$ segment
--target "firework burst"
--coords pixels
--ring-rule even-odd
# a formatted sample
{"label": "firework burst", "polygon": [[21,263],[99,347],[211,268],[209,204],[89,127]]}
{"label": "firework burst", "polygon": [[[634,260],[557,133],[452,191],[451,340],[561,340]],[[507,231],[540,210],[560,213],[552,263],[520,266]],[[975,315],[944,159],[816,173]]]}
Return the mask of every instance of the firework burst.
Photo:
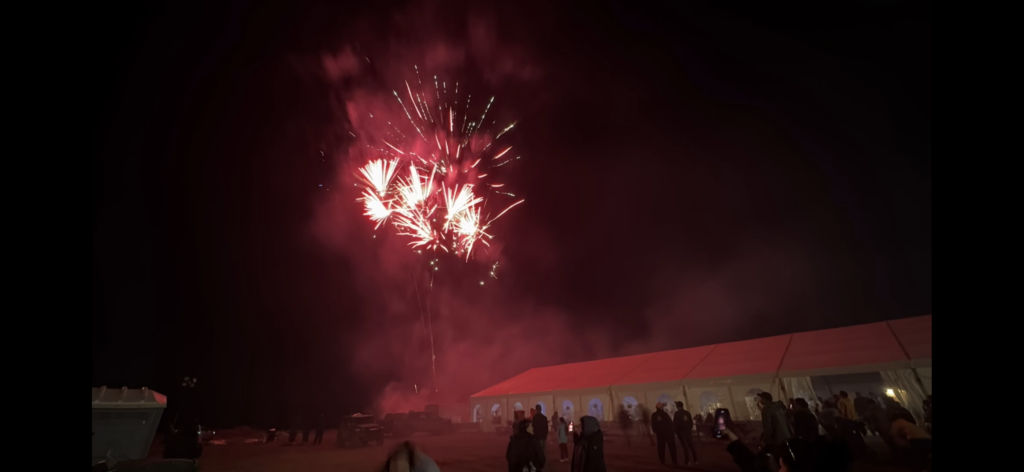
{"label": "firework burst", "polygon": [[[414,249],[442,250],[469,259],[478,243],[488,246],[493,237],[487,230],[499,217],[524,201],[505,191],[498,191],[504,184],[494,180],[497,169],[520,157],[510,154],[514,147],[508,145],[494,145],[497,140],[515,127],[516,123],[497,125],[496,121],[487,122],[487,115],[495,100],[492,96],[481,109],[471,108],[472,96],[460,97],[458,83],[451,92],[446,83],[433,76],[433,92],[423,85],[416,67],[417,86],[405,85],[408,102],[394,89],[393,95],[407,122],[400,125],[370,114],[371,119],[379,121],[385,131],[376,141],[366,143],[379,156],[360,167],[357,174],[364,192],[358,200],[364,207],[364,214],[379,228],[389,219],[397,234],[411,238],[409,244]],[[502,209],[491,217],[489,205]],[[497,135],[492,137],[491,125],[496,125]]]}

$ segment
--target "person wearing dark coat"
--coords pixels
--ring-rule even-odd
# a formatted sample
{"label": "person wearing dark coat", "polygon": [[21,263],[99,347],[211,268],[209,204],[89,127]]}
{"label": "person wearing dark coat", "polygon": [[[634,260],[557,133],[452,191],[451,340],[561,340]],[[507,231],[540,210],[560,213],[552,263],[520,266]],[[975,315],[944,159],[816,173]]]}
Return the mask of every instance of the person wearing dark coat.
{"label": "person wearing dark coat", "polygon": [[299,427],[300,418],[296,416],[292,418],[292,419],[288,435],[288,441],[290,444],[295,442]]}
{"label": "person wearing dark coat", "polygon": [[527,431],[531,424],[529,420],[522,420],[517,423],[516,433],[510,437],[510,441],[507,447],[506,454],[506,458],[508,462],[509,472],[521,472],[533,470],[540,472],[544,467],[546,460],[543,449],[543,441],[538,441],[536,437]]}
{"label": "person wearing dark coat", "polygon": [[548,418],[543,413],[540,405],[536,405],[535,413],[532,419],[533,434],[543,445],[546,441],[548,432],[550,428]]}
{"label": "person wearing dark coat", "polygon": [[318,445],[322,443],[323,435],[325,430],[326,424],[326,420],[325,416],[321,414],[318,418],[315,431],[315,435],[313,444]]}
{"label": "person wearing dark coat", "polygon": [[650,440],[652,446],[655,444],[651,429],[651,414],[647,407],[643,405],[638,405],[640,419],[639,424],[641,433]]}
{"label": "person wearing dark coat", "polygon": [[574,448],[570,472],[607,472],[603,450],[603,435],[597,418],[588,415],[580,418],[580,428],[573,434],[574,440]]}
{"label": "person wearing dark coat", "polygon": [[659,461],[665,465],[665,447],[669,450],[673,466],[678,466],[678,461],[674,437],[675,433],[672,418],[664,411],[664,407],[661,403],[657,403],[656,410],[651,417],[651,424],[653,432],[657,439],[657,449]]}
{"label": "person wearing dark coat", "polygon": [[301,423],[302,427],[302,442],[307,443],[309,438],[309,434],[311,429],[311,423],[308,419],[304,419]]}
{"label": "person wearing dark coat", "polygon": [[550,427],[548,419],[543,413],[540,405],[539,404],[535,407],[536,411],[532,419],[533,435],[540,445],[542,455],[544,455],[548,433]]}
{"label": "person wearing dark coat", "polygon": [[[681,446],[684,452],[684,458],[687,465],[697,465],[697,457],[693,441],[693,429],[694,423],[693,418],[689,412],[685,409],[682,401],[676,401],[675,403],[677,410],[674,416],[673,422],[674,430],[680,441]],[[690,458],[692,454],[692,462]]]}
{"label": "person wearing dark coat", "polygon": [[818,435],[818,423],[816,418],[809,408],[809,404],[802,397],[795,400],[795,407],[793,411],[793,428],[795,436],[807,440],[814,440]]}
{"label": "person wearing dark coat", "polygon": [[618,417],[619,423],[627,442],[627,446],[631,447],[631,441],[629,431],[632,425],[632,420],[627,412],[623,406],[619,406],[619,412]]}
{"label": "person wearing dark coat", "polygon": [[695,430],[697,434],[698,439],[700,441],[704,426],[704,414],[699,413],[694,417],[695,425]]}

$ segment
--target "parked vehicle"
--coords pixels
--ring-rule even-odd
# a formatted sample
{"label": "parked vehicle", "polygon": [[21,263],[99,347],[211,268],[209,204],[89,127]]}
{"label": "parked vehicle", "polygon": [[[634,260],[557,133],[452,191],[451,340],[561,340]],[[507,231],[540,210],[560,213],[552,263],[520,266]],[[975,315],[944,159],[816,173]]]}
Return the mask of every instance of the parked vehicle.
{"label": "parked vehicle", "polygon": [[384,441],[384,428],[375,421],[375,417],[371,415],[355,414],[355,415],[344,417],[339,425],[337,439],[337,445],[343,447],[350,445],[366,446],[371,444],[382,445]]}
{"label": "parked vehicle", "polygon": [[394,437],[406,437],[416,433],[445,434],[451,433],[452,429],[452,421],[449,419],[440,418],[436,412],[411,412],[385,415],[384,422],[385,430]]}

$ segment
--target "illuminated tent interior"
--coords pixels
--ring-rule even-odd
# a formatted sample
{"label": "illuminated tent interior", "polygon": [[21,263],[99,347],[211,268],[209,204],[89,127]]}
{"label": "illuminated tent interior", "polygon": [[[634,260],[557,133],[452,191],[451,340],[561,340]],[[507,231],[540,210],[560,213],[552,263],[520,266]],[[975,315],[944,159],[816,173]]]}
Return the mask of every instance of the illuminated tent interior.
{"label": "illuminated tent interior", "polygon": [[759,391],[767,391],[779,400],[800,397],[813,404],[822,393],[813,386],[821,380],[855,374],[873,373],[888,392],[916,415],[921,416],[921,401],[931,393],[931,315],[918,317],[697,347],[531,369],[470,396],[471,418],[485,431],[493,431],[495,424],[504,424],[511,419],[515,410],[526,410],[540,404],[549,418],[553,412],[574,420],[587,414],[612,422],[621,404],[632,415],[640,404],[652,411],[657,402],[669,403],[668,413],[674,412],[674,401],[682,401],[692,413],[708,413],[719,407],[729,408],[735,420],[760,420],[753,399]]}

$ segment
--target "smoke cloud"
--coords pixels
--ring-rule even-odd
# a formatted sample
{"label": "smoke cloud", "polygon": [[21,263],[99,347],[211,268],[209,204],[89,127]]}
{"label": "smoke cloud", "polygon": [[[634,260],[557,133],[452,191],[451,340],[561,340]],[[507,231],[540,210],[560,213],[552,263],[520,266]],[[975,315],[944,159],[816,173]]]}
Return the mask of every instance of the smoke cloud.
{"label": "smoke cloud", "polygon": [[[495,244],[468,264],[442,252],[436,256],[416,254],[390,227],[373,231],[373,224],[361,215],[355,173],[368,160],[382,157],[371,146],[397,123],[409,122],[393,93],[405,94],[405,84],[438,80],[444,88],[456,85],[476,97],[497,96],[493,112],[500,123],[514,119],[517,105],[500,100],[505,87],[537,85],[544,73],[523,49],[502,42],[493,18],[481,15],[446,16],[443,22],[428,3],[396,14],[387,24],[364,28],[367,37],[354,39],[319,57],[316,76],[330,84],[337,120],[332,132],[341,144],[331,151],[338,171],[332,186],[342,190],[320,204],[312,229],[319,241],[351,262],[361,296],[362,329],[351,335],[356,372],[379,392],[373,403],[378,413],[421,409],[430,402],[462,402],[472,393],[533,367],[711,343],[772,334],[764,332],[765,320],[753,320],[754,313],[769,317],[811,293],[821,265],[798,246],[748,246],[711,270],[699,271],[670,267],[650,297],[636,299],[636,312],[612,317],[588,313],[570,314],[522,292],[498,271],[498,280],[488,276],[493,263],[506,267],[528,261],[535,271],[558,264],[561,249],[539,228],[524,226],[522,213],[532,211],[530,199],[494,226]],[[505,260],[500,241],[515,237],[527,250],[520,249],[517,260]],[[626,317],[641,328],[625,333],[610,320]],[[436,360],[436,383],[431,370],[430,331]],[[431,280],[426,263],[437,258],[438,269]],[[542,154],[544,150],[526,149],[524,153]],[[436,387],[437,395],[424,395]]]}
{"label": "smoke cloud", "polygon": [[[377,37],[361,38],[320,56],[318,76],[330,83],[337,115],[336,133],[346,139],[334,152],[338,170],[333,187],[342,190],[319,206],[312,231],[324,245],[348,258],[358,276],[363,326],[353,337],[356,371],[381,391],[373,403],[378,413],[421,409],[427,402],[464,402],[469,395],[529,368],[560,362],[584,352],[566,345],[567,336],[597,336],[599,331],[583,326],[573,326],[566,315],[551,307],[543,306],[503,285],[500,268],[512,262],[503,259],[500,241],[516,223],[514,212],[508,215],[493,228],[496,238],[488,249],[476,251],[478,260],[462,261],[450,254],[417,254],[387,225],[374,232],[372,223],[361,215],[355,174],[358,167],[381,155],[371,146],[398,124],[409,124],[392,90],[404,93],[406,80],[415,88],[421,79],[432,92],[434,76],[450,94],[459,86],[461,96],[472,94],[473,102],[498,95],[492,114],[500,119],[511,118],[516,110],[500,100],[503,85],[536,81],[543,74],[522,49],[500,42],[494,20],[484,16],[463,16],[462,34],[453,34],[450,24],[429,25],[436,12],[428,4],[395,14],[388,27],[373,30]],[[436,383],[431,372],[430,331],[436,360]],[[438,269],[431,278],[427,262],[435,260]],[[496,262],[498,279],[489,276]],[[436,395],[423,394],[436,388]]]}

